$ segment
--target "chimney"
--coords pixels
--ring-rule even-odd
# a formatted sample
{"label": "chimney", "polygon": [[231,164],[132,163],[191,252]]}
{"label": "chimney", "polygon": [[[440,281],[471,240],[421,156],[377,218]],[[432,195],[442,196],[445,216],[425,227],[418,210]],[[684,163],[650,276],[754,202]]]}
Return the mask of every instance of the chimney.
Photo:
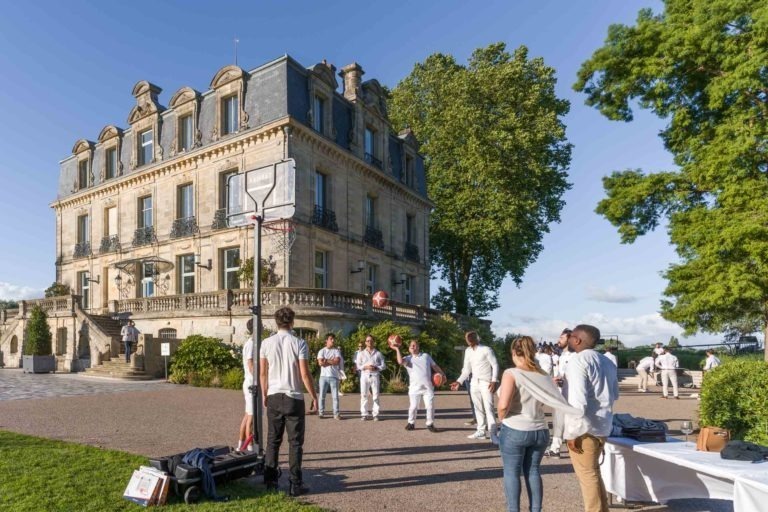
{"label": "chimney", "polygon": [[349,100],[352,101],[356,100],[361,94],[361,90],[362,76],[364,72],[361,66],[355,62],[343,67],[339,74],[342,78],[344,82],[344,97]]}

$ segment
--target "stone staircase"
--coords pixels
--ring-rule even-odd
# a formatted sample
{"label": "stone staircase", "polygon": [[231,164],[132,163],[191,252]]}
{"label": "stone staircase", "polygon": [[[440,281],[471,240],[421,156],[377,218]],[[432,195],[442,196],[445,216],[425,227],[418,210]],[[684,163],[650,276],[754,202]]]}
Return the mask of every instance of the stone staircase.
{"label": "stone staircase", "polygon": [[85,370],[85,376],[117,378],[128,380],[151,380],[154,378],[142,370],[133,367],[122,359],[115,358],[108,361],[103,361],[101,365],[93,366]]}
{"label": "stone staircase", "polygon": [[120,352],[119,356],[114,356],[110,359],[86,369],[85,374],[89,376],[117,378],[128,380],[150,380],[154,378],[141,369],[132,367],[131,363],[124,362],[124,345],[121,340],[121,330],[122,326],[120,322],[107,315],[96,315],[88,314],[86,318],[104,335],[110,337],[119,348]]}

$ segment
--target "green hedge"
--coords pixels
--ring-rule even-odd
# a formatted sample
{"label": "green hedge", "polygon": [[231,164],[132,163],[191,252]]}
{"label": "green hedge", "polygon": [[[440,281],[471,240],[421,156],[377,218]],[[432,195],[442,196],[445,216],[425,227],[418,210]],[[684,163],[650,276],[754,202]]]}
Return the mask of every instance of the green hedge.
{"label": "green hedge", "polygon": [[194,386],[204,387],[213,386],[217,387],[221,386],[221,377],[231,370],[239,367],[241,363],[236,350],[231,346],[224,343],[221,339],[197,335],[193,335],[185,339],[180,345],[172,360],[171,364],[169,380],[175,383],[188,383]]}
{"label": "green hedge", "polygon": [[768,363],[762,360],[762,354],[754,357],[723,357],[723,364],[705,374],[701,390],[700,421],[701,426],[716,426],[730,429],[735,439],[741,439],[768,446],[768,371]]}

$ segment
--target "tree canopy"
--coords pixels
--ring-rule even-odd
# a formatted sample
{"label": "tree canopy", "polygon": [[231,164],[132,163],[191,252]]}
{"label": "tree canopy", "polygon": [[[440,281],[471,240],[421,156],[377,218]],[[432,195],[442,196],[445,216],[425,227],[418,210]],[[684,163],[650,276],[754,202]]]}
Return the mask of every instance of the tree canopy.
{"label": "tree canopy", "polygon": [[434,306],[464,314],[483,315],[498,307],[498,290],[504,278],[509,276],[519,285],[527,267],[536,259],[542,248],[541,240],[550,223],[558,221],[563,204],[562,195],[569,187],[566,171],[571,158],[571,145],[567,143],[561,118],[569,111],[569,103],[555,96],[555,72],[539,58],[529,59],[527,49],[522,46],[510,54],[502,42],[474,51],[467,65],[458,64],[453,56],[438,53],[415,65],[411,73],[393,89],[389,105],[390,117],[396,129],[410,127],[422,144],[420,150],[424,156],[429,196],[436,205],[430,220],[430,254],[433,271],[448,282],[448,288],[441,287],[433,300]]}
{"label": "tree canopy", "polygon": [[609,119],[632,121],[633,106],[648,109],[668,122],[660,135],[666,148],[672,153],[677,168],[649,174],[637,169],[614,172],[603,180],[607,195],[595,210],[617,227],[623,243],[629,243],[667,221],[670,240],[680,257],[663,274],[668,281],[661,307],[663,317],[681,325],[688,335],[700,331],[715,333],[758,319],[765,330],[768,326],[768,144],[768,3],[761,1],[729,0],[665,0],[663,13],[641,10],[634,26],[611,25],[606,43],[581,66],[574,88],[587,94],[587,104],[595,107]]}

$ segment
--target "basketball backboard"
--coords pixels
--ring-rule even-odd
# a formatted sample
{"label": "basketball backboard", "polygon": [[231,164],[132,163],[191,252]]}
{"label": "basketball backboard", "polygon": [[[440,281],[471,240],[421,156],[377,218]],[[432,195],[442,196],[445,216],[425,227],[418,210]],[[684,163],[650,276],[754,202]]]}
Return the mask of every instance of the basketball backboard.
{"label": "basketball backboard", "polygon": [[292,218],[295,212],[295,160],[289,159],[274,164],[250,170],[229,177],[227,185],[229,190],[227,204],[227,217],[229,226],[239,226],[252,223],[254,215],[260,215],[265,222]]}

